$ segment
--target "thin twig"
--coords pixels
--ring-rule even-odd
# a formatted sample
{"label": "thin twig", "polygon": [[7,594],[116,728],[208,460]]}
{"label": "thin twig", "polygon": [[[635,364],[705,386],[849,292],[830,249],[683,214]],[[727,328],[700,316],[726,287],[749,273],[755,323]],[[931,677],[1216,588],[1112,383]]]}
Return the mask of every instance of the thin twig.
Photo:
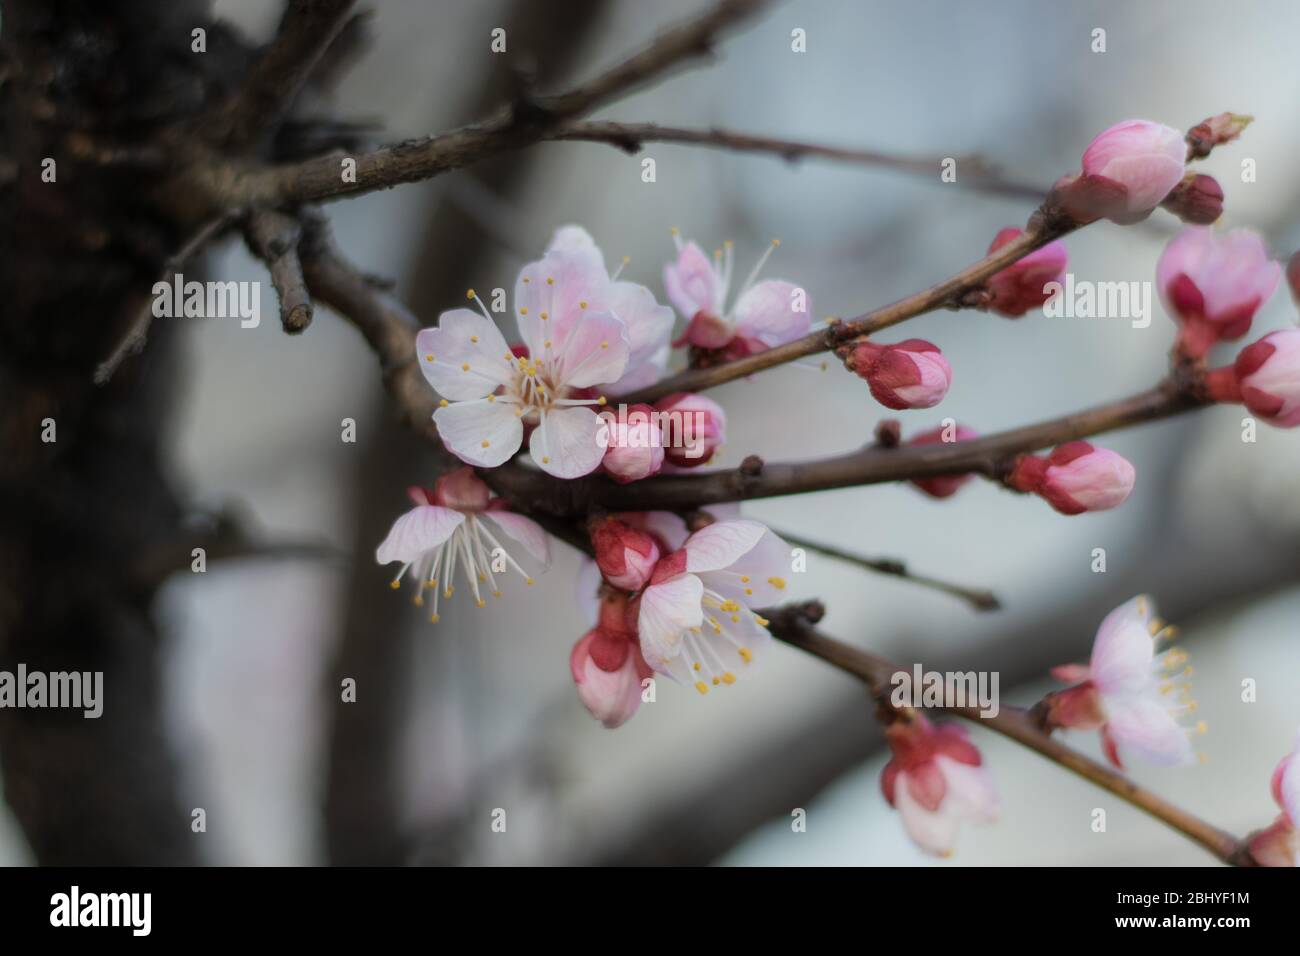
{"label": "thin twig", "polygon": [[205,131],[211,141],[227,148],[239,148],[253,144],[262,135],[275,129],[293,106],[303,85],[326,51],[343,29],[355,0],[289,0],[276,35],[242,85],[206,123]]}
{"label": "thin twig", "polygon": [[[938,183],[942,160],[937,157],[910,157],[870,150],[853,149],[744,133],[717,128],[699,130],[665,126],[653,123],[628,123],[601,121],[573,123],[560,128],[545,138],[553,140],[604,143],[630,153],[640,152],[647,141],[700,146],[738,152],[769,154],[789,162],[795,162],[807,158],[822,159],[933,177]],[[1019,198],[1041,200],[1045,189],[1006,180],[977,156],[956,157],[960,183],[988,192]]]}
{"label": "thin twig", "polygon": [[245,232],[251,249],[267,266],[279,298],[282,327],[286,333],[295,334],[302,332],[312,321],[313,307],[310,296],[306,288],[298,253],[301,226],[294,218],[273,210],[258,209],[250,212]]}
{"label": "thin twig", "polygon": [[[978,708],[953,706],[942,709],[1000,734],[1023,745],[1149,814],[1200,845],[1222,862],[1234,865],[1254,865],[1242,841],[1135,783],[1124,775],[1091,759],[1063,744],[1034,725],[1023,709],[1003,706],[995,717],[982,717]],[[873,688],[887,686],[891,675],[902,669],[884,658],[829,637],[812,625],[823,614],[819,604],[812,602],[807,605],[789,605],[764,613],[774,636],[849,673]]]}
{"label": "thin twig", "polygon": [[600,75],[563,93],[541,97],[523,97],[484,121],[441,134],[387,146],[355,158],[355,176],[341,176],[341,156],[333,155],[285,165],[249,169],[222,161],[192,166],[182,174],[184,188],[197,188],[219,206],[273,205],[320,201],[357,195],[425,179],[539,141],[551,130],[665,74],[686,61],[709,53],[720,32],[757,12],[768,0],[721,0],[704,14],[660,34],[652,43]]}
{"label": "thin twig", "polygon": [[969,588],[910,571],[903,561],[895,559],[868,558],[836,547],[813,541],[805,537],[774,528],[774,532],[790,545],[818,552],[828,557],[858,566],[877,573],[898,577],[916,584],[949,594],[968,603],[974,608],[981,611],[999,610],[1002,604],[991,590],[980,588]]}
{"label": "thin twig", "polygon": [[[152,293],[146,299],[138,314],[119,343],[105,360],[97,366],[94,375],[94,383],[101,386],[108,383],[126,357],[143,349],[153,317],[153,300]],[[222,213],[198,228],[176,253],[165,261],[159,281],[166,282],[214,238],[243,215],[241,210],[234,209]]]}

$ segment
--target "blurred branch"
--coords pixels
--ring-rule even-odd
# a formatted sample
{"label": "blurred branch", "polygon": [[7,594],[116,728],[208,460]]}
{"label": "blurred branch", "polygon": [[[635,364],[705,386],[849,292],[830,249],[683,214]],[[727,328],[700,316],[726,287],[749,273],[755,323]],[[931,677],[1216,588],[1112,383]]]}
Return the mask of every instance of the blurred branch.
{"label": "blurred branch", "polygon": [[[629,153],[639,153],[647,142],[656,142],[702,146],[736,152],[769,154],[791,163],[810,158],[822,159],[933,177],[938,181],[941,161],[940,157],[908,157],[870,150],[853,149],[736,132],[715,127],[701,130],[666,126],[653,123],[627,123],[603,121],[572,123],[545,137],[552,140],[604,143]],[[1006,180],[978,156],[957,157],[958,166],[962,169],[962,182],[980,190],[1020,198],[1039,200],[1047,190]]]}
{"label": "blurred branch", "polygon": [[598,76],[563,93],[537,97],[526,91],[486,121],[441,134],[396,144],[356,157],[355,180],[345,181],[340,174],[340,156],[332,155],[292,164],[251,169],[235,165],[222,158],[193,165],[182,175],[182,188],[195,187],[219,207],[310,202],[352,196],[428,178],[538,141],[563,122],[587,113],[662,76],[687,61],[710,53],[721,31],[756,13],[767,0],[720,0],[706,13],[664,32],[649,45]]}
{"label": "blurred branch", "polygon": [[303,85],[326,51],[343,30],[355,0],[289,0],[275,37],[240,88],[206,123],[205,132],[212,141],[229,149],[248,146],[264,133],[274,130],[293,106]]}
{"label": "blurred branch", "polygon": [[[947,712],[992,730],[1036,752],[1156,818],[1203,847],[1222,862],[1232,865],[1254,865],[1245,844],[1233,835],[1206,822],[1140,786],[1123,775],[1069,748],[1036,726],[1023,709],[1003,706],[995,717],[982,717],[977,707],[943,707]],[[774,636],[853,675],[875,690],[889,685],[890,676],[901,669],[884,658],[834,639],[822,633],[814,626],[825,611],[817,601],[799,605],[788,605],[764,613],[771,623],[769,628]]]}
{"label": "blurred branch", "polygon": [[903,561],[896,559],[867,558],[830,545],[822,544],[784,530],[772,530],[788,544],[817,552],[837,560],[855,565],[880,574],[898,577],[916,584],[946,593],[965,601],[977,610],[986,611],[1000,610],[1002,604],[991,590],[980,588],[969,588],[911,572]]}
{"label": "blurred branch", "polygon": [[249,214],[246,235],[250,248],[267,266],[279,299],[282,327],[286,333],[295,334],[302,332],[312,322],[313,306],[306,288],[297,249],[302,229],[297,220],[272,210],[258,209]]}

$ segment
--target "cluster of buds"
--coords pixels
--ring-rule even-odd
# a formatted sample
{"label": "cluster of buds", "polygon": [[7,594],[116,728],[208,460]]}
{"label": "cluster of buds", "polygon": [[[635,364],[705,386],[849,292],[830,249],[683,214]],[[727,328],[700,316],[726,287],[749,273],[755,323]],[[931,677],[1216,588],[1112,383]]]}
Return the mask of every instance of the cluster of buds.
{"label": "cluster of buds", "polygon": [[1123,503],[1133,490],[1136,477],[1134,467],[1119,454],[1080,440],[1058,446],[1046,457],[1023,455],[1018,457],[1005,479],[1006,484],[1015,490],[1040,496],[1059,512],[1068,515],[1111,509]]}

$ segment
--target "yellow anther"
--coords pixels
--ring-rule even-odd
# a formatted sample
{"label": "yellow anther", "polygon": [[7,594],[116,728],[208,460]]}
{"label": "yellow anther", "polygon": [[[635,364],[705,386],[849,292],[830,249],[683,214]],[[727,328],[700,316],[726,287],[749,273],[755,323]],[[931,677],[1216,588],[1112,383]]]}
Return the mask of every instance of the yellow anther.
{"label": "yellow anther", "polygon": [[753,589],[751,588],[745,588],[745,593],[748,597],[753,595]]}
{"label": "yellow anther", "polygon": [[735,675],[729,671],[722,674],[722,680],[727,684],[731,684],[735,683],[736,679]]}
{"label": "yellow anther", "polygon": [[603,341],[599,344],[601,349],[608,349],[609,345],[608,341]]}
{"label": "yellow anther", "polygon": [[539,317],[544,321],[547,321],[549,318],[549,314],[544,311],[539,313]]}
{"label": "yellow anther", "polygon": [[753,659],[752,651],[745,647],[740,647],[737,652],[745,663],[751,663]]}
{"label": "yellow anther", "polygon": [[438,623],[440,619],[440,615],[436,613],[432,613],[429,618],[430,623]]}
{"label": "yellow anther", "polygon": [[469,363],[464,363],[461,366],[462,370],[467,372],[471,369]]}
{"label": "yellow anther", "polygon": [[553,344],[551,340],[547,339],[546,341],[545,339],[544,346],[547,348],[551,348]]}
{"label": "yellow anther", "polygon": [[694,670],[699,671],[702,669],[702,664],[699,662],[695,662],[692,666]]}
{"label": "yellow anther", "polygon": [[487,439],[481,440],[481,448],[488,448],[490,443]]}
{"label": "yellow anther", "polygon": [[700,694],[707,694],[709,687],[702,681],[697,681],[694,686],[698,690]]}
{"label": "yellow anther", "polygon": [[[522,315],[527,315],[529,311],[528,307],[521,307],[518,312]],[[525,282],[527,281],[529,280],[525,280]]]}
{"label": "yellow anther", "polygon": [[432,362],[436,359],[433,353],[427,353],[424,359],[428,362]]}
{"label": "yellow anther", "polygon": [[781,242],[780,238],[773,238],[771,241],[771,245],[775,248],[780,246]]}
{"label": "yellow anther", "polygon": [[529,284],[531,281],[530,277],[524,277],[523,280],[522,280],[524,284]]}
{"label": "yellow anther", "polygon": [[746,575],[742,575],[740,579],[742,583],[748,583],[750,580],[750,576]]}
{"label": "yellow anther", "polygon": [[476,606],[481,609],[486,606],[485,600],[481,598],[476,599]]}
{"label": "yellow anther", "polygon": [[770,624],[769,620],[757,614],[754,614],[754,618],[757,623],[764,627],[766,627]]}
{"label": "yellow anther", "polygon": [[630,263],[630,256],[624,255],[621,260],[623,265],[627,266],[626,265]]}
{"label": "yellow anther", "polygon": [[769,584],[771,584],[776,589],[781,590],[786,587],[786,583],[784,579],[779,577],[771,577],[767,579]]}
{"label": "yellow anther", "polygon": [[548,456],[543,456],[542,461],[543,464],[549,464],[550,462],[550,457]]}
{"label": "yellow anther", "polygon": [[481,582],[486,582],[487,578],[483,572],[479,572],[477,575],[478,580]]}
{"label": "yellow anther", "polygon": [[739,623],[740,619],[738,615],[733,614],[730,619],[734,623]]}
{"label": "yellow anther", "polygon": [[444,598],[449,599],[453,596],[455,590],[454,586],[450,585],[443,590]]}
{"label": "yellow anther", "polygon": [[530,577],[526,579],[525,584],[528,586],[532,586],[536,582]]}
{"label": "yellow anther", "polygon": [[1208,726],[1206,722],[1202,720],[1197,723],[1195,728],[1197,733],[1202,735],[1208,733]]}
{"label": "yellow anther", "polygon": [[580,309],[586,309],[588,306],[588,302],[585,300],[580,300],[579,305]]}
{"label": "yellow anther", "polygon": [[670,228],[670,235],[675,236],[680,235],[680,230],[675,226]]}
{"label": "yellow anther", "polygon": [[396,580],[391,581],[390,586],[392,589],[396,590],[400,588],[400,580]]}
{"label": "yellow anther", "polygon": [[712,678],[712,684],[717,687],[721,682],[720,678],[716,676]]}
{"label": "yellow anther", "polygon": [[423,606],[424,602],[422,595],[418,594],[413,597],[413,604],[418,607]]}
{"label": "yellow anther", "polygon": [[477,343],[478,341],[478,337],[476,336],[471,336],[470,340],[472,344],[473,343]]}
{"label": "yellow anther", "polygon": [[607,398],[603,395],[598,397],[597,404],[604,407],[607,403]]}
{"label": "yellow anther", "polygon": [[553,277],[547,277],[546,281],[548,285],[554,285],[554,281]]}
{"label": "yellow anther", "polygon": [[475,297],[475,289],[471,288],[467,290],[466,295],[467,300],[473,300]]}
{"label": "yellow anther", "polygon": [[449,402],[445,399],[439,399],[439,406],[444,408],[449,406]]}
{"label": "yellow anther", "polygon": [[496,598],[500,598],[504,596],[501,591],[497,590],[492,592],[492,596]]}

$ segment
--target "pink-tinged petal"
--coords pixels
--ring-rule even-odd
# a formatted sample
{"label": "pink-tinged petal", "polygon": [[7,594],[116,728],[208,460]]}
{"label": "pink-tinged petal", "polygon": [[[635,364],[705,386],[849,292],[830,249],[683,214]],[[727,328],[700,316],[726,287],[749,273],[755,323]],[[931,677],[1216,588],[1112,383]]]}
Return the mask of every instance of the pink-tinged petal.
{"label": "pink-tinged petal", "polygon": [[432,503],[464,512],[481,512],[488,508],[490,500],[490,490],[486,484],[479,479],[470,467],[462,467],[449,472],[439,477],[435,483]]}
{"label": "pink-tinged petal", "polygon": [[484,517],[491,520],[509,537],[523,546],[530,556],[545,566],[549,566],[551,558],[548,538],[541,526],[531,519],[519,514],[502,510],[493,510],[485,513]]}
{"label": "pink-tinged petal", "polygon": [[465,519],[464,515],[454,510],[433,505],[423,505],[406,512],[395,521],[386,537],[376,550],[376,559],[381,565],[396,561],[404,563],[412,562],[421,555],[444,543]]}
{"label": "pink-tinged petal", "polygon": [[792,341],[808,333],[811,326],[811,300],[804,291],[802,312],[795,309],[796,285],[782,280],[765,280],[754,285],[740,297],[736,304],[733,317],[737,335],[757,340],[770,348]]}
{"label": "pink-tinged petal", "polygon": [[973,823],[992,823],[998,819],[1000,812],[1000,800],[991,775],[985,767],[958,761],[944,755],[937,755],[934,762],[945,777],[949,806],[960,818]]}
{"label": "pink-tinged petal", "polygon": [[1300,827],[1300,746],[1294,752],[1281,770],[1278,789],[1279,802],[1291,820],[1296,826]]}
{"label": "pink-tinged petal", "polygon": [[653,668],[663,673],[669,673],[668,665],[679,655],[684,631],[701,625],[703,618],[702,608],[703,586],[700,579],[691,574],[682,574],[676,577],[646,588],[640,599],[637,628],[644,660]]}
{"label": "pink-tinged petal", "polygon": [[1099,627],[1093,646],[1090,663],[1091,679],[1102,695],[1130,694],[1138,692],[1151,684],[1154,643],[1148,627],[1155,610],[1151,597],[1141,595],[1126,602],[1110,612]]}
{"label": "pink-tinged petal", "polygon": [[557,376],[561,384],[574,388],[585,388],[617,381],[626,368],[629,352],[626,328],[621,320],[610,312],[584,314],[573,326],[567,337],[559,342],[557,353]]}
{"label": "pink-tinged petal", "polygon": [[468,309],[454,309],[441,314],[438,327],[422,329],[416,336],[416,353],[421,370],[433,388],[441,395],[451,401],[461,401],[483,397],[511,380],[512,370],[506,357],[510,350],[500,332],[485,316]]}
{"label": "pink-tinged petal", "polygon": [[626,325],[629,348],[629,358],[623,375],[606,388],[612,394],[619,394],[652,384],[663,375],[670,352],[669,346],[674,319],[672,308],[657,303],[652,292],[645,287],[634,283],[621,281],[612,284],[610,310]]}
{"label": "pink-tinged petal", "polygon": [[597,630],[593,630],[576,644],[571,654],[570,664],[579,698],[590,714],[610,730],[620,726],[634,715],[641,701],[641,679],[632,653],[625,653],[621,666],[614,670],[607,670],[601,667],[593,653],[594,645],[602,641],[610,642]]}
{"label": "pink-tinged petal", "polygon": [[1106,729],[1117,745],[1146,762],[1162,766],[1186,765],[1196,762],[1195,753],[1187,733],[1170,712],[1160,703],[1148,697],[1134,697],[1116,698],[1106,697],[1105,704],[1107,721]]}
{"label": "pink-tinged petal", "polygon": [[1055,680],[1068,684],[1076,684],[1085,682],[1091,678],[1091,670],[1087,665],[1075,664],[1058,665],[1050,669],[1050,673]]}
{"label": "pink-tinged petal", "polygon": [[1182,133],[1168,126],[1143,120],[1130,120],[1112,126],[1097,136],[1085,151],[1082,162],[1082,171],[1086,177],[1100,177],[1118,184],[1125,190],[1125,207],[1130,214],[1153,210],[1184,177],[1186,147]]}
{"label": "pink-tinged petal", "polygon": [[1280,815],[1269,827],[1254,834],[1249,839],[1249,853],[1258,865],[1268,867],[1293,867],[1300,866],[1300,833],[1284,815]]}
{"label": "pink-tinged petal", "polygon": [[[1061,446],[1053,453],[1043,478],[1041,492],[1046,500],[1059,511],[1068,514],[1112,509],[1126,501],[1135,486],[1136,472],[1132,465],[1119,454],[1107,449],[1090,446],[1085,441]],[[1061,464],[1057,453],[1076,445],[1088,446],[1088,451]]]}
{"label": "pink-tinged petal", "polygon": [[[649,417],[641,417],[632,423],[616,422],[609,427],[607,448],[602,463],[604,470],[615,480],[621,483],[641,480],[657,473],[662,467],[664,460],[663,440],[659,429]],[[654,411],[648,406],[639,406],[649,411]]]}
{"label": "pink-tinged petal", "polygon": [[478,467],[495,467],[510,459],[521,447],[523,435],[523,428],[512,404],[496,401],[478,400],[452,403],[435,411],[433,418],[444,444],[463,461]]}
{"label": "pink-tinged petal", "polygon": [[787,599],[786,580],[791,568],[791,550],[789,545],[767,528],[755,545],[723,569],[699,573],[707,586],[750,608],[770,607]]}
{"label": "pink-tinged petal", "polygon": [[557,344],[564,342],[573,323],[588,314],[606,311],[609,307],[610,285],[608,275],[600,258],[580,251],[557,250],[548,254],[541,260],[525,265],[518,276],[515,288],[515,305],[520,334],[534,357],[542,358],[546,353],[545,342],[549,340]]}
{"label": "pink-tinged petal", "polygon": [[895,806],[899,813],[906,833],[925,852],[941,857],[950,856],[954,850],[959,824],[958,816],[947,807],[941,806],[938,811],[931,812],[913,797],[907,784],[912,772],[904,771],[897,774],[894,786]]}
{"label": "pink-tinged petal", "polygon": [[937,812],[947,793],[947,783],[943,771],[934,760],[919,763],[909,769],[906,775],[907,788],[910,796],[929,812]]}
{"label": "pink-tinged petal", "polygon": [[689,320],[701,311],[721,313],[721,283],[712,262],[695,241],[688,241],[679,251],[676,260],[664,267],[664,281],[666,293],[670,301],[682,316]]}
{"label": "pink-tinged petal", "polygon": [[1286,329],[1271,333],[1242,351],[1235,365],[1244,400],[1250,410],[1280,427],[1293,427],[1300,423],[1300,329]]}
{"label": "pink-tinged petal", "polygon": [[581,255],[593,258],[595,265],[602,272],[606,271],[603,254],[590,234],[582,226],[571,224],[557,229],[546,249],[547,255],[555,252]]}
{"label": "pink-tinged petal", "polygon": [[575,406],[551,410],[545,413],[530,438],[530,454],[536,464],[547,473],[559,478],[576,478],[590,473],[598,467],[605,453],[601,438],[604,425],[596,414],[586,407]]}
{"label": "pink-tinged petal", "polygon": [[685,543],[684,548],[687,554],[687,570],[693,573],[721,570],[733,564],[757,545],[768,529],[756,521],[741,519],[732,521],[716,522],[692,534]]}

